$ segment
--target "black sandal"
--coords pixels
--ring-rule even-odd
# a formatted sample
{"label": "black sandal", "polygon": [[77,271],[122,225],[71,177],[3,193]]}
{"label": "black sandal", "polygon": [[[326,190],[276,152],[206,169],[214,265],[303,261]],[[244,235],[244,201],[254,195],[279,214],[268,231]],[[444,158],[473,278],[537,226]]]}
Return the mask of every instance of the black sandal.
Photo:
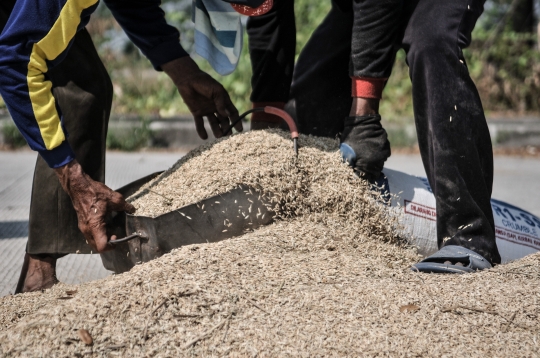
{"label": "black sandal", "polygon": [[449,245],[442,248],[434,254],[411,267],[411,271],[417,271],[427,273],[456,273],[460,274],[464,273],[468,273],[491,268],[492,266],[487,259],[473,251],[457,245]]}

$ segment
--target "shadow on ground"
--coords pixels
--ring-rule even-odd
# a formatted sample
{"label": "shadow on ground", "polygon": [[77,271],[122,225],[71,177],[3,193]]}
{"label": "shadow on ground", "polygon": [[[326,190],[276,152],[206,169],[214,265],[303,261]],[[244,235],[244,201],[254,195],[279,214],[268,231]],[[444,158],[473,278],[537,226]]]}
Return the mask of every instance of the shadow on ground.
{"label": "shadow on ground", "polygon": [[8,221],[0,222],[0,239],[6,239],[23,238],[28,236],[28,225],[29,223],[27,219],[23,221]]}

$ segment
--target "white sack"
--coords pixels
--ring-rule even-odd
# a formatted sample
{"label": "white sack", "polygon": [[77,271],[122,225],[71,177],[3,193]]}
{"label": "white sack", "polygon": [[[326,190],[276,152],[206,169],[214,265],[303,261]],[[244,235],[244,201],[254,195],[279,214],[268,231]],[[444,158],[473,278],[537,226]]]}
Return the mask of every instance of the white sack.
{"label": "white sack", "polygon": [[[426,178],[410,175],[397,171],[385,168],[383,173],[388,177],[389,190],[392,196],[392,204],[400,213],[400,222],[402,226],[402,234],[412,244],[418,247],[420,253],[427,256],[432,254],[438,250],[436,234],[436,211],[435,198]],[[491,203],[494,216],[496,233],[496,241],[503,263],[515,260],[536,252],[540,250],[540,219],[524,210],[498,200],[492,199]]]}

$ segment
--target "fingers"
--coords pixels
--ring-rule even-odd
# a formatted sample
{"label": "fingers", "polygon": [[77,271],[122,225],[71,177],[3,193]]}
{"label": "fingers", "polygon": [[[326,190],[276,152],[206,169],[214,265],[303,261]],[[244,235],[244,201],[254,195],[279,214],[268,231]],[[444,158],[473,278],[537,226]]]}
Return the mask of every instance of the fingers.
{"label": "fingers", "polygon": [[[235,122],[239,117],[238,111],[232,102],[227,92],[223,89],[224,90],[217,93],[214,98],[215,105],[219,116],[229,119],[231,124]],[[240,120],[234,127],[239,131],[243,131],[243,126]],[[227,126],[223,126],[225,131],[228,127],[229,123],[227,123]]]}
{"label": "fingers", "polygon": [[216,139],[217,138],[221,138],[222,136],[222,132],[219,121],[215,114],[209,114],[211,115],[207,115],[208,120],[213,133]]}
{"label": "fingers", "polygon": [[[180,92],[194,117],[197,132],[201,139],[207,139],[208,135],[204,127],[204,122],[203,117],[207,118],[213,134],[215,138],[221,138],[229,128],[231,124],[239,118],[238,111],[231,101],[229,96],[225,89],[210,76],[198,78],[199,82],[191,83],[190,91],[179,89]],[[239,131],[243,130],[242,123],[237,123],[234,127]]]}
{"label": "fingers", "polygon": [[108,247],[108,236],[107,238],[105,223],[103,222],[97,225],[97,226],[93,228],[92,233],[96,246],[97,252],[101,252],[105,251]]}
{"label": "fingers", "polygon": [[125,211],[132,214],[136,209],[132,205],[126,202],[121,194],[113,191],[104,184],[93,180],[89,176],[83,172],[77,162],[78,167],[68,168],[67,173],[61,173],[62,177],[61,180],[65,180],[70,185],[65,185],[65,189],[71,198],[74,208],[77,213],[79,228],[84,235],[89,245],[98,252],[103,252],[109,249],[108,244],[108,238],[106,230],[106,218],[111,210],[118,211]]}
{"label": "fingers", "polygon": [[110,196],[109,201],[107,205],[110,210],[117,211],[124,211],[131,214],[135,212],[135,207],[129,203],[125,201],[124,197],[120,194],[120,193],[112,191]]}
{"label": "fingers", "polygon": [[221,91],[217,91],[213,98],[217,111],[221,116],[225,117],[229,117],[233,113],[230,113],[231,107],[232,109],[233,107],[237,114],[238,113],[236,109],[232,103],[228,94],[225,90],[223,87]]}
{"label": "fingers", "polygon": [[[236,108],[231,102],[229,107],[228,107],[230,122],[231,120],[231,124],[238,120],[239,116],[238,110]],[[243,130],[243,128],[242,121],[238,121],[235,125],[234,127],[238,132],[242,132]]]}
{"label": "fingers", "polygon": [[89,245],[99,253],[101,253],[112,249],[112,247],[108,245],[108,239],[106,231],[106,226],[103,217],[97,216],[92,218],[88,224],[80,228],[86,238]]}
{"label": "fingers", "polygon": [[126,202],[124,209],[124,211],[130,214],[131,214],[135,213],[136,209],[132,204]]}
{"label": "fingers", "polygon": [[221,130],[221,131],[223,135],[232,134],[230,131],[227,133],[226,132],[229,128],[229,118],[225,117],[218,113],[217,116],[218,119],[220,124]]}
{"label": "fingers", "polygon": [[204,126],[204,120],[202,116],[194,116],[194,118],[196,129],[198,134],[201,139],[205,140],[208,138],[208,134],[207,133]]}

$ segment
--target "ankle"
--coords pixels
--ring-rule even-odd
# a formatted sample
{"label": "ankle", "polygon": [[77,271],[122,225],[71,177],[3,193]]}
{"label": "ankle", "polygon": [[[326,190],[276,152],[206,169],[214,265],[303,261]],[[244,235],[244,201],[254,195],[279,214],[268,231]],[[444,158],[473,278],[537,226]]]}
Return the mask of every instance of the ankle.
{"label": "ankle", "polygon": [[58,282],[56,275],[56,265],[57,259],[55,255],[41,254],[36,255],[29,255],[28,267],[22,292],[30,292],[49,288]]}

